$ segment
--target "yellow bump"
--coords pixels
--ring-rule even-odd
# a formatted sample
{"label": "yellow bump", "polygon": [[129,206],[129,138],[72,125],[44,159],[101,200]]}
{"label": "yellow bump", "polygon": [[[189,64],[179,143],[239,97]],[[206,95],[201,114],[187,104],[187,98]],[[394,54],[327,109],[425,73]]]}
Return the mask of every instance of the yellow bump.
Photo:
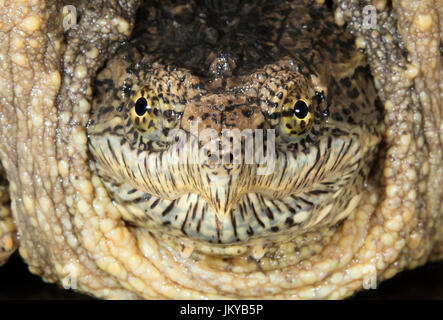
{"label": "yellow bump", "polygon": [[414,79],[418,74],[419,73],[419,69],[416,65],[412,64],[407,64],[406,76],[410,79]]}
{"label": "yellow bump", "polygon": [[276,271],[269,273],[269,279],[272,284],[277,285],[278,285],[285,282],[285,279],[280,272]]}
{"label": "yellow bump", "polygon": [[56,235],[60,235],[62,234],[62,230],[60,226],[61,225],[55,224],[57,225],[53,225],[53,230]]}
{"label": "yellow bump", "polygon": [[9,251],[13,249],[13,241],[12,237],[8,236],[10,237],[6,237],[5,241],[4,239],[4,244],[3,246],[4,250]]}
{"label": "yellow bump", "polygon": [[343,17],[343,13],[340,9],[336,9],[334,13],[334,19],[335,23],[339,26],[343,26],[345,24],[344,15]]}
{"label": "yellow bump", "polygon": [[403,226],[403,224],[402,217],[398,215],[387,221],[385,225],[386,229],[397,232],[398,231],[400,231]]}
{"label": "yellow bump", "polygon": [[324,272],[326,273],[334,269],[338,262],[339,261],[331,259],[327,259],[323,261],[318,263],[315,265],[315,269],[321,271],[319,272]]}
{"label": "yellow bump", "polygon": [[18,53],[14,54],[11,57],[12,62],[20,66],[26,66],[28,64],[28,60],[26,56],[26,55]]}
{"label": "yellow bump", "polygon": [[89,112],[90,108],[90,104],[87,100],[83,98],[83,99],[80,100],[78,105],[79,107],[79,111],[83,113]]}
{"label": "yellow bump", "polygon": [[107,25],[108,24],[108,20],[104,19],[100,19],[96,21],[96,23],[98,26],[102,26],[103,27]]}
{"label": "yellow bump", "polygon": [[98,49],[95,47],[92,48],[88,51],[86,52],[86,56],[92,59],[94,59],[98,57],[99,53]]}
{"label": "yellow bump", "polygon": [[25,260],[28,260],[29,259],[29,255],[27,250],[26,250],[25,246],[20,246],[19,249],[19,253],[21,257]]}
{"label": "yellow bump", "polygon": [[124,19],[120,17],[116,17],[118,18],[113,19],[113,24],[117,26],[117,28],[118,32],[125,35],[129,35],[129,23]]}
{"label": "yellow bump", "polygon": [[61,44],[62,44],[60,40],[55,40],[53,43],[54,48],[58,51],[60,50]]}
{"label": "yellow bump", "polygon": [[92,194],[93,190],[93,187],[90,181],[88,180],[82,180],[81,182],[80,180],[79,186],[82,191],[83,194]]}
{"label": "yellow bump", "polygon": [[[108,234],[109,239],[110,239],[115,243],[118,245],[124,246],[125,234],[124,230],[120,227],[121,228],[116,228],[114,223],[112,227],[112,228]],[[113,221],[115,220],[110,220]]]}
{"label": "yellow bump", "polygon": [[397,185],[393,184],[389,185],[388,185],[386,189],[386,193],[388,197],[394,197],[397,193],[399,189]]}
{"label": "yellow bump", "polygon": [[62,123],[66,125],[71,119],[71,113],[69,112],[61,112],[59,116]]}
{"label": "yellow bump", "polygon": [[78,206],[79,212],[83,214],[89,211],[90,209],[90,207],[86,201],[82,199],[81,198],[79,202],[78,200]]}
{"label": "yellow bump", "polygon": [[312,252],[310,247],[309,249],[308,245],[303,247],[301,247],[300,252],[301,258],[304,259],[310,256]]}
{"label": "yellow bump", "polygon": [[402,215],[403,220],[404,224],[406,224],[412,219],[413,215],[413,211],[409,210],[404,210],[404,211]]}
{"label": "yellow bump", "polygon": [[422,175],[427,176],[429,173],[429,163],[426,161],[422,163],[421,171]]}
{"label": "yellow bump", "polygon": [[425,92],[421,92],[419,96],[422,103],[430,103],[430,99],[429,95]]}
{"label": "yellow bump", "polygon": [[121,264],[114,260],[115,261],[110,262],[110,263],[108,266],[107,270],[110,274],[120,278],[125,278],[126,273],[124,269],[122,268]]}
{"label": "yellow bump", "polygon": [[417,177],[416,171],[413,169],[408,169],[406,172],[406,177],[411,181],[415,181]]}
{"label": "yellow bump", "polygon": [[413,189],[408,193],[407,198],[407,199],[413,202],[414,200],[415,202],[416,196],[416,191]]}
{"label": "yellow bump", "polygon": [[144,282],[138,278],[136,277],[130,276],[128,279],[128,283],[136,289],[137,291],[142,292],[145,288],[146,286]]}
{"label": "yellow bump", "polygon": [[60,86],[61,82],[61,77],[59,71],[56,70],[50,73],[48,78],[53,86],[58,87]]}
{"label": "yellow bump", "polygon": [[101,185],[101,180],[97,177],[99,176],[94,175],[92,178],[92,183],[95,188],[99,188]]}
{"label": "yellow bump", "polygon": [[63,160],[62,160],[58,162],[58,166],[59,172],[60,173],[62,177],[67,177],[69,174],[69,165],[67,161]]}
{"label": "yellow bump", "polygon": [[32,117],[32,124],[35,128],[39,128],[42,127],[43,123],[43,115],[41,113],[37,112],[35,112]]}
{"label": "yellow bump", "polygon": [[10,213],[9,209],[5,207],[1,207],[0,210],[0,218],[4,218],[10,215]]}
{"label": "yellow bump", "polygon": [[366,41],[362,36],[360,36],[355,39],[355,44],[357,48],[361,49],[365,49],[366,47],[367,42]]}
{"label": "yellow bump", "polygon": [[375,205],[378,203],[378,194],[376,192],[372,192],[369,198],[369,200],[370,204]]}
{"label": "yellow bump", "polygon": [[433,22],[432,16],[429,14],[418,14],[414,20],[414,24],[420,31],[424,32],[426,31],[432,26]]}
{"label": "yellow bump", "polygon": [[24,39],[20,37],[16,36],[18,37],[14,37],[12,41],[12,46],[15,50],[20,49],[24,47]]}
{"label": "yellow bump", "polygon": [[91,96],[92,94],[92,90],[91,86],[88,86],[86,90],[86,94],[87,96]]}
{"label": "yellow bump", "polygon": [[399,270],[395,268],[391,268],[393,269],[387,269],[389,270],[385,271],[384,275],[385,279],[389,279],[393,277],[395,275],[396,275]]}
{"label": "yellow bump", "polygon": [[315,289],[311,287],[306,287],[299,292],[299,296],[304,299],[313,299],[315,296],[316,289]]}
{"label": "yellow bump", "polygon": [[317,291],[317,296],[315,297],[319,299],[323,299],[325,298],[330,294],[333,289],[333,287],[327,285],[323,285],[322,287],[321,285]]}
{"label": "yellow bump", "polygon": [[265,252],[266,252],[264,247],[260,245],[259,245],[252,247],[252,257],[257,260],[261,259],[264,256]]}
{"label": "yellow bump", "polygon": [[330,282],[334,284],[340,284],[342,282],[343,278],[343,274],[339,272],[337,272],[333,274],[330,279]]}
{"label": "yellow bump", "polygon": [[[416,139],[417,145],[418,148],[422,148],[424,144],[424,138],[421,136]],[[421,123],[422,118],[420,114],[416,113],[415,115],[414,113],[414,119],[416,123]]]}
{"label": "yellow bump", "polygon": [[409,134],[405,134],[400,137],[400,142],[401,146],[407,149],[409,147],[411,140],[411,135]]}
{"label": "yellow bump", "polygon": [[51,209],[52,205],[52,200],[45,196],[41,196],[43,197],[40,197],[39,202],[41,209],[45,212],[49,211]]}
{"label": "yellow bump", "polygon": [[28,266],[28,271],[29,269],[30,273],[37,275],[41,274],[41,270],[39,268],[32,266]]}
{"label": "yellow bump", "polygon": [[133,254],[131,255],[130,256],[128,261],[127,262],[128,267],[129,265],[129,269],[136,273],[138,272],[138,270],[142,264],[142,258],[138,255]]}
{"label": "yellow bump", "polygon": [[31,33],[39,29],[41,24],[40,18],[39,17],[35,15],[32,15],[24,19],[20,25],[21,29],[29,33]]}
{"label": "yellow bump", "polygon": [[24,196],[23,199],[23,203],[26,210],[26,211],[30,212],[34,210],[35,205],[34,202],[34,198],[28,196]]}
{"label": "yellow bump", "polygon": [[427,190],[427,185],[425,181],[421,181],[418,185],[418,189],[420,194],[424,194]]}
{"label": "yellow bump", "polygon": [[382,243],[386,246],[391,246],[394,242],[394,237],[389,233],[385,233],[387,234],[383,234],[381,238]]}
{"label": "yellow bump", "polygon": [[85,78],[87,75],[87,69],[84,65],[80,65],[75,68],[74,74],[76,78],[81,79]]}
{"label": "yellow bump", "polygon": [[350,276],[351,279],[356,279],[360,278],[363,274],[363,266],[359,264],[353,266],[347,270],[347,275]]}
{"label": "yellow bump", "polygon": [[385,0],[375,0],[373,3],[374,7],[375,6],[378,11],[382,11],[384,10],[386,6],[386,2],[388,1]]}
{"label": "yellow bump", "polygon": [[420,243],[421,238],[419,234],[415,232],[410,235],[410,236],[407,244],[410,249],[414,249],[417,248]]}
{"label": "yellow bump", "polygon": [[82,131],[81,131],[74,134],[73,141],[76,146],[85,145],[87,141],[87,139],[86,134]]}
{"label": "yellow bump", "polygon": [[393,106],[393,103],[389,100],[386,100],[385,104],[384,107],[385,105],[385,110],[390,111],[388,110],[392,110]]}
{"label": "yellow bump", "polygon": [[257,286],[258,285],[258,281],[255,279],[248,279],[247,283],[245,284],[249,287],[252,288]]}
{"label": "yellow bump", "polygon": [[189,245],[184,245],[184,247],[180,250],[180,254],[182,257],[186,259],[189,258],[192,254],[194,250],[194,247],[195,246],[187,244]]}

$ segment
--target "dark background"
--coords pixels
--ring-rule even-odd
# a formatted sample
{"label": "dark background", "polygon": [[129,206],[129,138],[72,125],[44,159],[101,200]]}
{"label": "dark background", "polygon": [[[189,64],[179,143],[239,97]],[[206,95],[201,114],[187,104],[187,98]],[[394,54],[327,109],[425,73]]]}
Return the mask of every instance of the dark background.
{"label": "dark background", "polygon": [[[351,298],[360,300],[383,299],[443,299],[443,261],[428,264],[415,270],[402,272],[391,279],[380,284],[376,290],[368,290],[360,292]],[[91,297],[76,293],[70,290],[64,290],[53,284],[46,284],[38,277],[29,272],[26,265],[16,252],[7,264],[0,268],[0,299],[66,299],[70,300],[81,299],[91,299]]]}

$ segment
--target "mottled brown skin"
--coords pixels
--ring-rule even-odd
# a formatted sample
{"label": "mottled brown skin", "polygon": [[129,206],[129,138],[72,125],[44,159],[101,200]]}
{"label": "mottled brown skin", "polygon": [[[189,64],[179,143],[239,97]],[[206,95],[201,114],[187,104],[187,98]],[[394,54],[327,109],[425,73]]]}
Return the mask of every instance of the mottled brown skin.
{"label": "mottled brown skin", "polygon": [[[374,275],[379,282],[406,268],[412,268],[443,256],[442,195],[442,78],[441,30],[442,13],[438,1],[411,1],[393,2],[393,9],[381,1],[375,1],[379,13],[375,31],[362,28],[361,1],[336,2],[335,21],[340,25],[348,21],[347,30],[356,37],[356,43],[366,54],[379,96],[384,106],[384,137],[374,163],[368,151],[362,173],[374,168],[366,184],[361,184],[361,197],[356,207],[338,224],[325,223],[309,228],[304,226],[272,235],[264,231],[255,239],[217,238],[224,244],[218,245],[196,233],[186,236],[174,234],[172,226],[155,232],[157,223],[134,221],[135,205],[114,198],[93,148],[93,124],[89,123],[90,139],[86,136],[87,122],[97,116],[100,94],[94,94],[94,80],[98,70],[111,58],[118,62],[118,49],[120,41],[129,39],[138,2],[95,1],[74,3],[83,16],[78,26],[63,35],[60,3],[8,3],[1,9],[0,32],[1,49],[0,96],[0,158],[8,179],[12,217],[6,208],[0,215],[0,264],[18,247],[32,272],[40,275],[47,281],[70,285],[76,279],[76,290],[105,298],[343,298],[361,289]],[[243,86],[246,77],[272,63],[288,71],[280,57],[256,57],[245,67],[226,58],[229,68],[212,68],[198,60],[199,54],[194,54],[195,59],[166,57],[166,66],[174,59],[178,67],[199,74],[195,81],[200,83],[204,77],[195,67],[216,72],[223,82],[212,81],[212,86],[224,88]],[[356,62],[341,69],[335,66],[333,73],[322,73],[315,62],[307,75],[320,74],[320,80],[330,77],[342,79],[341,72],[358,70]],[[265,120],[265,116],[250,122],[239,120],[238,125],[254,128]],[[183,108],[184,114],[204,114],[192,103]],[[110,127],[115,112],[104,112],[105,123]],[[216,100],[226,105],[226,92],[217,92]],[[358,131],[358,137],[379,136],[375,133]],[[234,82],[228,82],[231,70],[239,70]],[[125,72],[114,71],[114,79],[125,79]],[[111,62],[107,69],[116,70],[121,64]],[[110,79],[105,70],[97,79]],[[141,59],[153,59],[151,54],[140,54]],[[304,58],[295,51],[290,59]],[[219,215],[228,207],[220,207],[216,210]],[[324,56],[322,61],[333,61],[332,57]],[[268,78],[274,79],[274,72],[267,72]],[[313,80],[305,86],[315,88]],[[270,109],[259,106],[264,114]],[[228,53],[236,54],[235,45]],[[234,98],[241,100],[243,96],[237,93]],[[335,118],[333,125],[344,121]],[[278,124],[264,121],[271,127]],[[333,100],[339,114],[339,104]],[[20,235],[18,242],[14,226]]]}

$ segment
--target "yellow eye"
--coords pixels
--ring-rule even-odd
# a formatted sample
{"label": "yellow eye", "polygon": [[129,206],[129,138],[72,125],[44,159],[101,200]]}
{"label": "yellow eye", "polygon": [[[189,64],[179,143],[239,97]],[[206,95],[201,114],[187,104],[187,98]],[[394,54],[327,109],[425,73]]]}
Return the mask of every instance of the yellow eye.
{"label": "yellow eye", "polygon": [[132,121],[135,127],[139,130],[145,133],[149,133],[158,129],[159,121],[158,113],[160,112],[160,104],[159,100],[153,91],[143,86],[138,92],[133,101],[134,104],[130,111]]}
{"label": "yellow eye", "polygon": [[300,136],[305,134],[309,131],[312,126],[313,122],[313,113],[311,109],[311,105],[309,100],[305,97],[301,97],[301,99],[298,95],[295,97],[291,97],[287,98],[283,106],[282,117],[283,132],[291,136]]}

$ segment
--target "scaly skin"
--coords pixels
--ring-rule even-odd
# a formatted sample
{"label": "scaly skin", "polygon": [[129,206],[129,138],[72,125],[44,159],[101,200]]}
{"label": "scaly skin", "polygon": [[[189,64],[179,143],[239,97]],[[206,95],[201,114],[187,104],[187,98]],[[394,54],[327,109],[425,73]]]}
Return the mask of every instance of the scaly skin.
{"label": "scaly skin", "polygon": [[4,264],[7,260],[12,252],[14,252],[18,245],[17,240],[16,229],[13,222],[12,218],[9,204],[9,200],[8,183],[4,178],[5,174],[4,169],[0,166],[0,177],[2,177],[0,184],[0,266]]}
{"label": "scaly skin", "polygon": [[[443,256],[442,193],[443,176],[442,155],[442,112],[443,86],[441,48],[443,14],[437,1],[422,1],[419,7],[412,1],[393,2],[393,13],[380,0],[375,3],[380,11],[376,31],[364,29],[356,10],[362,11],[358,1],[342,1],[335,15],[338,24],[352,20],[347,28],[357,36],[356,45],[365,49],[379,95],[384,105],[385,132],[378,161],[378,169],[368,184],[358,205],[340,225],[318,229],[280,245],[263,256],[263,247],[240,244],[233,246],[232,255],[238,249],[242,254],[227,261],[205,253],[198,247],[194,248],[183,238],[181,245],[137,228],[127,227],[124,222],[127,212],[123,205],[115,205],[99,177],[90,170],[86,130],[93,98],[92,81],[99,68],[115,51],[118,42],[129,37],[137,3],[120,1],[83,1],[73,4],[83,13],[80,25],[68,32],[64,46],[59,3],[33,1],[10,2],[0,9],[0,77],[0,157],[9,182],[12,217],[20,237],[19,250],[32,272],[40,275],[47,281],[67,284],[75,278],[77,290],[105,298],[343,298],[362,288],[374,272],[379,282],[406,268],[412,268]],[[0,253],[0,261],[14,250],[14,231],[0,218],[0,239],[11,239]],[[298,259],[291,251],[295,244],[302,247]],[[98,6],[100,12],[86,11],[87,6]],[[252,264],[246,257],[251,253],[258,260]]]}

